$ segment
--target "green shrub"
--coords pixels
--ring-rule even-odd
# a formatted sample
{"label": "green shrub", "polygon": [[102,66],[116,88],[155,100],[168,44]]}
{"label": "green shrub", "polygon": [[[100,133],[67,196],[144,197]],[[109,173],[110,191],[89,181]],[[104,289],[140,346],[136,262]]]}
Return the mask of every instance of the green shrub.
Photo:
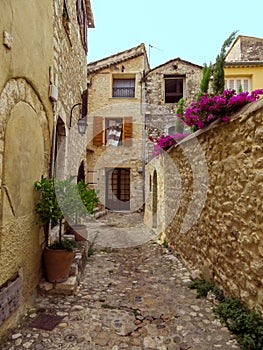
{"label": "green shrub", "polygon": [[222,291],[211,282],[204,279],[197,279],[189,284],[189,289],[197,289],[197,298],[206,297],[209,291],[213,292],[216,298],[219,302],[218,305],[214,305],[213,310],[215,314],[226,327],[234,334],[235,334],[242,350],[263,350],[263,319],[259,311],[255,309],[250,310],[241,300],[230,297],[225,297]]}

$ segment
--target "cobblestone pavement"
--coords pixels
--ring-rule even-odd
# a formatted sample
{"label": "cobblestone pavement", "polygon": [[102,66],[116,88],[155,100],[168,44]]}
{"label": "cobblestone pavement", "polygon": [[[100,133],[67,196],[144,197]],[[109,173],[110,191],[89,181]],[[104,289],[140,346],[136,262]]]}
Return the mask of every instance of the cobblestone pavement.
{"label": "cobblestone pavement", "polygon": [[[207,350],[218,349],[227,350],[239,348],[233,335],[217,321],[212,312],[212,305],[208,300],[196,298],[196,292],[186,287],[189,280],[189,273],[180,260],[153,240],[134,247],[116,248],[97,246],[93,255],[89,257],[81,282],[75,295],[67,296],[46,295],[38,298],[36,308],[31,310],[19,327],[12,332],[6,342],[0,345],[1,350],[31,349],[40,350],[68,349],[73,350],[101,350],[105,349],[116,350],[126,349],[131,350],[181,350]],[[105,230],[112,231],[125,228],[130,232],[142,228],[141,223],[142,214],[117,214],[110,214],[98,221]],[[40,312],[49,313],[64,316],[63,320],[51,331],[46,331],[29,327],[29,323]]]}

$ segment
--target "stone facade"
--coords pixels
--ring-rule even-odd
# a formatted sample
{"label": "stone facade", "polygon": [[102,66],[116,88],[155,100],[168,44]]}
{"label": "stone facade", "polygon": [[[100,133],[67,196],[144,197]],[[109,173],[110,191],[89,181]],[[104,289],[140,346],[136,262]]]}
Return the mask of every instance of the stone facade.
{"label": "stone facade", "polygon": [[263,309],[263,273],[262,265],[263,251],[262,182],[263,159],[262,154],[262,139],[263,99],[245,107],[227,123],[214,122],[207,129],[196,132],[161,156],[148,164],[146,174],[147,187],[145,221],[149,227],[155,227],[162,240],[166,240],[173,251],[178,252],[188,265],[206,278],[210,278],[228,294],[240,298],[250,306],[258,305]]}
{"label": "stone facade", "polygon": [[145,118],[147,134],[146,151],[147,158],[151,160],[151,155],[153,148],[153,144],[147,140],[149,135],[158,136],[162,134],[172,134],[179,131],[183,133],[185,127],[176,115],[177,113],[178,103],[170,100],[167,101],[166,96],[167,92],[166,84],[168,80],[181,79],[182,83],[182,87],[178,86],[171,87],[177,90],[182,89],[182,96],[184,99],[186,105],[187,105],[194,100],[199,90],[202,74],[202,69],[203,67],[181,59],[180,58],[176,58],[150,70],[146,75],[145,82],[145,95],[146,99],[145,114]]}
{"label": "stone facade", "polygon": [[[98,61],[88,64],[88,80],[89,84],[88,93],[88,139],[86,164],[87,170],[87,179],[89,184],[99,190],[100,203],[113,210],[136,210],[143,205],[143,177],[144,141],[143,103],[144,89],[143,80],[145,73],[149,68],[144,43],[136,47]],[[134,95],[123,97],[117,96],[113,97],[114,80],[128,80],[133,83]],[[115,129],[111,125],[116,119],[121,131],[120,141],[118,145],[109,144],[108,133],[110,129]],[[119,91],[125,91],[121,87]]]}
{"label": "stone facade", "polygon": [[224,68],[226,87],[229,88],[238,90],[239,86],[242,86],[243,91],[250,91],[263,88],[262,79],[263,81],[263,38],[259,38],[239,35],[229,49],[226,55],[226,59]]}
{"label": "stone facade", "polygon": [[[86,88],[86,53],[81,34],[83,26],[79,21],[76,5],[68,1],[58,0],[41,2],[33,0],[29,2],[25,0],[12,2],[3,0],[0,5],[0,12],[6,15],[2,17],[0,27],[2,38],[0,49],[1,60],[0,79],[0,191],[1,198],[0,211],[0,295],[5,317],[1,317],[0,328],[0,336],[16,323],[19,317],[32,300],[41,276],[41,256],[44,243],[44,236],[41,228],[36,224],[35,207],[37,196],[33,183],[40,179],[41,175],[48,176],[55,173],[55,159],[60,161],[59,170],[63,175],[77,171],[82,157],[70,156],[67,146],[69,142],[72,148],[81,143],[85,154],[85,143],[75,131],[75,127],[69,130],[70,109],[74,103],[81,101],[81,94]],[[82,9],[86,14],[85,24],[90,27],[94,26],[89,0],[81,0],[76,3],[86,5]],[[5,292],[11,284],[17,285],[18,293],[13,295]],[[63,22],[64,9],[67,3],[68,23]],[[76,124],[77,116],[73,114],[72,125]],[[61,145],[64,150],[59,151]],[[61,157],[57,156],[60,151]]]}

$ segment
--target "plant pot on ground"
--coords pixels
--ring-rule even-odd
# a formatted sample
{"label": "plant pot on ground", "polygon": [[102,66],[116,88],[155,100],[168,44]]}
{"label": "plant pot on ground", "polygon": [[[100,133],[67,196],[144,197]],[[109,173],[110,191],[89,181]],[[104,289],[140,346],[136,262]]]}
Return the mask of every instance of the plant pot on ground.
{"label": "plant pot on ground", "polygon": [[[47,280],[50,282],[64,282],[69,276],[70,269],[74,254],[74,248],[77,248],[77,243],[73,240],[63,239],[62,234],[62,228],[64,216],[58,202],[56,194],[54,178],[50,179],[46,178],[42,178],[41,180],[34,183],[35,188],[40,192],[40,199],[35,208],[41,222],[45,228],[46,246],[43,253],[45,267]],[[59,225],[59,234],[58,239],[53,242],[49,245],[50,238],[49,237],[50,226],[53,227]],[[59,187],[65,191],[67,190],[67,182],[59,184]],[[65,202],[68,197],[65,195]]]}
{"label": "plant pot on ground", "polygon": [[64,239],[60,245],[58,241],[56,241],[50,246],[45,248],[43,252],[43,258],[46,271],[46,276],[48,281],[53,283],[56,282],[63,282],[67,280],[69,276],[71,266],[74,256],[74,248],[76,248],[76,242]]}

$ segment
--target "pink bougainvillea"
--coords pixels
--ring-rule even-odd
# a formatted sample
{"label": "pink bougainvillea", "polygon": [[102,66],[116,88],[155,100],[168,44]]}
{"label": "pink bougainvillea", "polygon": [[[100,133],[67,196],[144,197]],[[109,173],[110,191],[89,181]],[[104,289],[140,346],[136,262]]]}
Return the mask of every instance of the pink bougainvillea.
{"label": "pink bougainvillea", "polygon": [[215,120],[219,119],[224,122],[229,121],[231,116],[236,112],[243,106],[249,103],[256,101],[260,97],[259,95],[263,94],[263,89],[259,89],[251,92],[242,92],[238,93],[234,90],[225,90],[221,95],[216,95],[209,93],[200,96],[199,100],[191,103],[189,108],[186,109],[183,115],[178,115],[185,123],[187,125],[193,128],[194,131],[201,129],[205,127]]}
{"label": "pink bougainvillea", "polygon": [[[228,122],[233,114],[239,110],[240,108],[249,103],[254,102],[261,97],[258,95],[263,95],[263,89],[258,89],[251,92],[242,92],[238,93],[234,90],[224,90],[222,94],[216,95],[209,93],[200,96],[198,100],[191,103],[189,108],[186,108],[184,114],[177,114],[177,116],[181,118],[187,126],[191,127],[193,131],[204,128],[216,120],[219,120],[223,122]],[[154,143],[155,143],[152,155],[154,157],[158,156],[163,151],[165,151],[188,135],[186,134],[177,133],[172,135],[162,135],[158,137],[149,136],[149,140]]]}
{"label": "pink bougainvillea", "polygon": [[181,141],[184,137],[188,136],[188,134],[176,133],[177,134],[169,135],[164,135],[164,134],[159,137],[148,136],[150,141],[155,143],[153,153],[152,151],[152,156],[155,157],[159,155],[162,151],[166,151],[167,150],[172,146],[176,144],[177,142]]}

